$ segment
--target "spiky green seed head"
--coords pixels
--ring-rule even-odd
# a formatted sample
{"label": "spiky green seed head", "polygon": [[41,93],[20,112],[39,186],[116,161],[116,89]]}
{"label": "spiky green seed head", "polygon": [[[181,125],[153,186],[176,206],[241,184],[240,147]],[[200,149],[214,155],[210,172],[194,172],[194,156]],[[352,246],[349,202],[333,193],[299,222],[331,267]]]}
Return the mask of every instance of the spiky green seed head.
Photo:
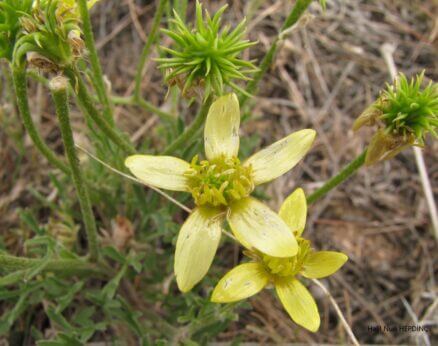
{"label": "spiky green seed head", "polygon": [[433,137],[437,138],[437,134],[436,130],[438,123],[438,84],[431,81],[423,88],[424,71],[409,81],[404,74],[400,74],[393,85],[387,85],[386,90],[382,91],[380,97],[360,115],[353,125],[353,129],[357,130],[363,126],[372,126],[377,125],[378,129],[369,146],[366,163],[370,164],[393,157],[406,147],[414,145],[423,146],[426,134],[430,133]]}
{"label": "spiky green seed head", "polygon": [[438,124],[438,84],[431,81],[426,87],[422,88],[424,72],[409,81],[402,73],[396,80],[394,85],[388,85],[386,90],[382,93],[381,98],[382,101],[376,104],[376,109],[382,114],[378,117],[385,124],[386,132],[394,135],[406,137],[413,134],[420,144],[424,144],[424,138],[427,133],[431,133],[436,139],[437,135],[436,129]]}
{"label": "spiky green seed head", "polygon": [[239,58],[243,50],[252,46],[257,43],[242,39],[246,30],[246,24],[245,19],[232,30],[227,26],[221,27],[221,17],[226,9],[227,5],[218,10],[212,18],[206,10],[204,16],[201,3],[196,2],[196,25],[189,28],[174,10],[174,18],[170,21],[174,26],[173,30],[161,30],[174,41],[174,48],[160,47],[165,52],[171,57],[157,59],[160,68],[166,72],[165,80],[170,86],[177,85],[182,91],[183,95],[190,98],[202,90],[204,99],[212,93],[222,95],[225,91],[225,86],[243,93],[247,93],[234,82],[238,80],[249,80],[248,75],[258,70],[253,63]]}

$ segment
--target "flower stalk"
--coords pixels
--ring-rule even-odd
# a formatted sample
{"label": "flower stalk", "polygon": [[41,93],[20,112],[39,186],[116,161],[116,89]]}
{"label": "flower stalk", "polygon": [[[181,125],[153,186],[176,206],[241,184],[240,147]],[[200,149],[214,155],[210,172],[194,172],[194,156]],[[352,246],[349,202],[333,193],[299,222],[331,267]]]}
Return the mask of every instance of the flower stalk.
{"label": "flower stalk", "polygon": [[64,74],[70,79],[70,83],[72,87],[75,92],[78,99],[84,108],[87,113],[100,129],[103,132],[107,135],[109,139],[127,153],[134,154],[136,151],[132,144],[126,139],[119,134],[108,122],[108,121],[101,116],[96,108],[93,103],[93,101],[89,94],[84,82],[78,72],[72,68],[64,69]]}
{"label": "flower stalk", "polygon": [[292,10],[281,27],[280,32],[265,55],[259,67],[259,70],[255,73],[253,77],[249,82],[246,89],[247,93],[241,95],[240,100],[241,107],[243,107],[249,98],[248,94],[254,94],[261,80],[271,65],[273,61],[278,50],[282,35],[283,32],[288,29],[295,25],[307,9],[310,4],[313,0],[297,0]]}
{"label": "flower stalk", "polygon": [[34,144],[44,157],[55,167],[59,169],[66,174],[70,176],[70,170],[66,163],[59,159],[51,149],[47,146],[37,130],[32,118],[28,101],[27,84],[26,74],[25,70],[19,67],[12,67],[12,74],[18,108],[25,128]]}
{"label": "flower stalk", "polygon": [[180,136],[179,136],[171,143],[168,146],[163,152],[162,155],[168,155],[173,153],[186,144],[188,140],[191,140],[192,138],[202,126],[204,123],[213,100],[212,94],[204,102],[199,112],[193,121]]}
{"label": "flower stalk", "polygon": [[78,158],[76,153],[72,130],[70,125],[68,99],[68,81],[64,76],[60,76],[53,79],[50,83],[50,87],[55,105],[58,118],[66,156],[70,165],[72,176],[80,206],[86,232],[91,260],[96,261],[99,255],[97,239],[97,228],[88,193],[80,167]]}
{"label": "flower stalk", "polygon": [[[52,259],[54,260],[49,260],[43,272],[55,272],[66,275],[93,273],[101,273],[102,271],[95,265],[79,259]],[[10,273],[16,271],[29,269],[36,266],[44,261],[43,259],[36,259],[23,257],[19,257],[1,253],[0,256],[0,267],[2,273]]]}
{"label": "flower stalk", "polygon": [[151,48],[156,39],[160,23],[164,13],[168,0],[160,0],[154,16],[152,27],[150,32],[146,43],[144,47],[137,67],[137,71],[135,81],[135,85],[134,96],[136,100],[141,100],[141,84],[147,59],[150,53]]}
{"label": "flower stalk", "polygon": [[112,102],[117,105],[125,105],[136,106],[141,108],[158,116],[162,120],[173,124],[176,120],[176,116],[170,113],[164,111],[158,107],[155,106],[151,103],[142,98],[136,99],[135,96],[122,97],[118,96],[112,96]]}
{"label": "flower stalk", "polygon": [[98,56],[92,28],[87,0],[77,0],[78,9],[81,18],[84,40],[94,77],[94,83],[98,96],[104,107],[104,114],[107,122],[113,127],[114,125],[114,120],[112,114],[112,106],[106,89],[101,65]]}
{"label": "flower stalk", "polygon": [[307,197],[307,203],[311,204],[315,202],[320,199],[337,186],[350,177],[361,167],[364,165],[366,157],[367,150],[364,150],[357,158],[352,161],[346,166],[336,175],[330,179],[321,187]]}
{"label": "flower stalk", "polygon": [[345,318],[339,306],[329,291],[320,281],[316,279],[312,279],[313,282],[318,286],[319,286],[324,293],[329,299],[333,306],[341,322],[350,338],[354,346],[360,346],[360,344],[353,332],[351,328]]}

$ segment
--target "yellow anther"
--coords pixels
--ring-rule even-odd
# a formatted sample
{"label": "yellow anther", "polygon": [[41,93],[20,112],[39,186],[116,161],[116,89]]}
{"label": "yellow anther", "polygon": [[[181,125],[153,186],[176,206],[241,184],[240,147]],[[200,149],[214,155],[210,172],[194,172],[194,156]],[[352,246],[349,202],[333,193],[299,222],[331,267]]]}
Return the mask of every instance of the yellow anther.
{"label": "yellow anther", "polygon": [[189,178],[189,185],[193,196],[197,205],[226,206],[231,202],[237,200],[247,197],[252,191],[254,187],[252,180],[252,174],[251,167],[242,166],[237,158],[228,158],[220,157],[211,162],[204,160],[200,162],[196,155],[191,162],[191,167],[184,175]]}

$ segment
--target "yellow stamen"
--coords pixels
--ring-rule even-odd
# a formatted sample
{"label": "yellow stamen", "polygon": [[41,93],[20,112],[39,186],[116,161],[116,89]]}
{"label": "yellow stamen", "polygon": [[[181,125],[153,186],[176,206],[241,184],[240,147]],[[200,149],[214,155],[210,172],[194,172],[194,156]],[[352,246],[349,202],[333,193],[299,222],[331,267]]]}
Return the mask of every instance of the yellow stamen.
{"label": "yellow stamen", "polygon": [[276,278],[287,277],[292,277],[298,274],[302,270],[304,262],[307,256],[311,253],[310,242],[302,238],[297,239],[299,245],[299,249],[297,255],[292,257],[283,258],[279,258],[270,256],[264,254],[260,254],[261,260],[265,267],[266,271],[273,275],[275,279]]}
{"label": "yellow stamen", "polygon": [[191,160],[191,167],[185,174],[189,179],[190,190],[197,206],[206,205],[216,207],[226,207],[231,202],[247,197],[255,187],[252,179],[252,170],[251,166],[245,167],[241,165],[239,159],[235,157],[231,158],[220,157],[212,161],[208,161],[204,160],[199,162],[198,155]]}

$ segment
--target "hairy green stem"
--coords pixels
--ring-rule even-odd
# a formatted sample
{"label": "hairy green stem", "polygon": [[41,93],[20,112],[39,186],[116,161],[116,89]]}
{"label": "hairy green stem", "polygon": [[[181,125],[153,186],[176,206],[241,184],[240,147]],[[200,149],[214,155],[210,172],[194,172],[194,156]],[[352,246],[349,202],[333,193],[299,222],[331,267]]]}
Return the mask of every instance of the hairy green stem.
{"label": "hairy green stem", "polygon": [[148,37],[147,41],[144,47],[138,64],[137,69],[135,80],[135,84],[134,97],[139,100],[141,97],[141,84],[144,72],[145,65],[148,57],[150,53],[151,48],[156,39],[159,27],[168,0],[159,0],[158,6],[155,13],[151,30]]}
{"label": "hairy green stem", "polygon": [[204,123],[213,100],[213,96],[209,96],[205,101],[202,106],[199,112],[196,116],[192,123],[187,127],[183,133],[179,136],[163,151],[162,155],[168,155],[172,154],[177,150],[185,145],[187,141],[191,140],[192,138],[202,126]]}
{"label": "hairy green stem", "polygon": [[69,176],[70,170],[65,162],[58,158],[54,152],[47,146],[38,131],[32,119],[28,101],[26,73],[24,69],[17,67],[12,67],[13,84],[14,85],[18,108],[25,128],[37,149],[42,153],[51,164]]}
{"label": "hairy green stem", "polygon": [[365,162],[366,154],[366,149],[358,157],[352,161],[346,166],[336,175],[330,179],[320,188],[307,197],[307,203],[311,204],[318,200],[324,196],[334,188],[354,174]]}
{"label": "hairy green stem", "polygon": [[54,78],[51,82],[50,86],[58,118],[66,156],[70,165],[72,176],[80,206],[87,237],[90,256],[91,260],[96,261],[98,258],[99,252],[97,238],[97,227],[88,193],[79,164],[79,160],[77,156],[69,117],[68,94],[68,79],[62,76]]}
{"label": "hairy green stem", "polygon": [[107,135],[109,139],[126,152],[130,154],[135,154],[136,151],[132,144],[125,138],[113,127],[103,118],[94,105],[92,99],[89,94],[84,82],[81,77],[79,73],[75,69],[68,68],[64,70],[65,75],[70,79],[70,83],[72,87],[75,92],[78,99],[86,111],[88,116],[93,120],[100,129],[103,132]]}
{"label": "hairy green stem", "polygon": [[[292,10],[281,27],[280,32],[277,37],[268,51],[265,55],[260,65],[259,69],[254,75],[253,79],[247,84],[246,91],[250,94],[255,94],[257,88],[261,80],[267,71],[271,66],[278,49],[279,44],[281,40],[281,36],[283,32],[291,27],[298,22],[300,18],[306,10],[312,1],[313,0],[297,0]],[[240,106],[243,107],[243,106],[249,98],[248,96],[243,94],[240,98]]]}
{"label": "hairy green stem", "polygon": [[[176,116],[168,112],[166,112],[157,107],[150,102],[141,98],[137,100],[134,96],[127,96],[125,97],[114,95],[111,98],[112,103],[116,105],[126,105],[137,106],[146,110],[156,115],[165,121],[172,122],[176,122]],[[48,86],[49,81],[34,70],[27,71],[28,76],[37,81],[41,83],[45,86]],[[97,99],[96,95],[94,98]]]}
{"label": "hairy green stem", "polygon": [[77,0],[77,2],[82,23],[84,39],[88,54],[94,79],[94,83],[98,96],[104,107],[104,115],[111,126],[114,126],[114,121],[112,111],[112,106],[106,90],[102,69],[97,52],[88,8],[87,4],[87,0]]}
{"label": "hairy green stem", "polygon": [[[102,272],[95,264],[89,263],[79,259],[53,259],[55,260],[50,260],[44,270],[44,272],[57,272],[66,275],[93,273]],[[23,257],[19,257],[6,254],[0,252],[0,273],[10,273],[15,271],[33,268],[44,261],[43,259],[35,259]]]}

